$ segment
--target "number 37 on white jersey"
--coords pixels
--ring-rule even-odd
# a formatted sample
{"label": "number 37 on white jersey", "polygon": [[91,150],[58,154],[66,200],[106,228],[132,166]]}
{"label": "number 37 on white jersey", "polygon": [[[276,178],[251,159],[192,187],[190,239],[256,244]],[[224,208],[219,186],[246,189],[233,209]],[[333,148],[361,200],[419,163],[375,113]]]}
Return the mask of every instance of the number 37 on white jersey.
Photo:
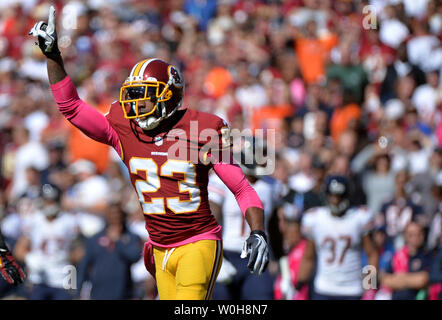
{"label": "number 37 on white jersey", "polygon": [[363,291],[361,278],[362,270],[361,256],[362,250],[362,237],[372,230],[373,222],[373,215],[363,207],[351,208],[341,217],[333,216],[327,207],[318,207],[310,210],[305,213],[302,222],[302,232],[306,237],[314,242],[317,255],[317,270],[315,280],[315,289],[319,294],[332,295],[360,295]]}

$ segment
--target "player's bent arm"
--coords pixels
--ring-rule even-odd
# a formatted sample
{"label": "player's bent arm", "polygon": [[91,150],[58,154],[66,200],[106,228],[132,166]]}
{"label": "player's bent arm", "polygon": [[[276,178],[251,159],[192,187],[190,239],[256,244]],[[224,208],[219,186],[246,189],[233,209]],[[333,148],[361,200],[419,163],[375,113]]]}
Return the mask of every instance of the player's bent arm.
{"label": "player's bent arm", "polygon": [[297,280],[298,284],[302,284],[306,283],[310,280],[314,266],[315,260],[315,245],[314,241],[309,239],[307,242],[306,248],[304,254],[304,255],[301,261],[298,273],[298,277]]}
{"label": "player's bent arm", "polygon": [[262,274],[267,268],[269,261],[269,253],[264,224],[264,212],[262,204],[256,192],[249,183],[241,169],[238,165],[231,163],[213,163],[214,170],[218,176],[234,195],[237,202],[250,227],[251,231],[250,235],[244,243],[241,258],[250,257],[247,266],[251,272],[258,275]]}
{"label": "player's bent arm", "polygon": [[234,195],[236,200],[252,231],[257,230],[264,231],[264,213],[262,204],[256,192],[250,184],[241,169],[237,164],[221,163],[217,163],[213,165],[214,170],[219,177]]}
{"label": "player's bent arm", "polygon": [[111,126],[105,116],[79,98],[77,91],[69,76],[67,76],[62,80],[50,86],[59,110],[65,117],[69,121],[89,137],[99,142],[107,144],[115,148],[120,153],[120,148],[118,136],[115,130]]}

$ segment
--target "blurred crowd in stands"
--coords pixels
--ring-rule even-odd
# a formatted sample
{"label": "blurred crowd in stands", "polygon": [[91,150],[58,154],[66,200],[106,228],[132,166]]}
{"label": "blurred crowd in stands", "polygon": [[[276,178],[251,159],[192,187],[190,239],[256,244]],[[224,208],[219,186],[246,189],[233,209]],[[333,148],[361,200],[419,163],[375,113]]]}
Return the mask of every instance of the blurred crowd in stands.
{"label": "blurred crowd in stands", "polygon": [[[143,243],[148,237],[137,198],[118,155],[107,146],[92,141],[65,120],[58,111],[48,85],[45,58],[28,33],[36,21],[47,19],[49,4],[55,4],[58,14],[58,41],[67,70],[77,87],[81,98],[105,114],[113,101],[118,100],[120,86],[136,62],[149,57],[158,57],[179,66],[186,81],[184,107],[214,113],[225,119],[232,128],[272,129],[276,131],[276,170],[267,179],[277,183],[268,228],[273,255],[269,270],[274,279],[279,275],[278,259],[288,254],[303,236],[293,236],[290,225],[297,224],[283,208],[288,201],[301,212],[324,203],[321,190],[324,179],[329,174],[345,175],[351,183],[350,201],[354,205],[366,205],[375,215],[374,239],[381,255],[380,270],[387,270],[394,252],[410,242],[426,257],[419,269],[428,272],[428,281],[413,298],[429,298],[428,286],[442,282],[441,226],[442,222],[442,78],[442,3],[437,0],[176,0],[165,1],[144,0],[1,0],[0,5],[0,227],[16,257],[26,268],[29,278],[23,286],[12,288],[1,278],[0,295],[4,298],[156,299],[155,282],[145,270],[141,254]],[[58,226],[44,221],[36,214],[44,208],[40,190],[45,183],[58,186],[63,215],[56,217]],[[77,267],[76,279],[70,279],[72,291],[64,289],[69,264]],[[404,236],[406,228],[419,234],[418,239]]]}

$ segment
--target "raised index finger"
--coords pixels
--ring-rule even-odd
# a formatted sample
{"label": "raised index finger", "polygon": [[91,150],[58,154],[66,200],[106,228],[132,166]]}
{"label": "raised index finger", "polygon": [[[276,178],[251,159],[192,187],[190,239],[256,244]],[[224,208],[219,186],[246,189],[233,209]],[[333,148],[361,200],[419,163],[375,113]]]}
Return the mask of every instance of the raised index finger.
{"label": "raised index finger", "polygon": [[51,5],[49,10],[48,25],[49,29],[54,30],[55,30],[55,16],[56,14],[55,7]]}

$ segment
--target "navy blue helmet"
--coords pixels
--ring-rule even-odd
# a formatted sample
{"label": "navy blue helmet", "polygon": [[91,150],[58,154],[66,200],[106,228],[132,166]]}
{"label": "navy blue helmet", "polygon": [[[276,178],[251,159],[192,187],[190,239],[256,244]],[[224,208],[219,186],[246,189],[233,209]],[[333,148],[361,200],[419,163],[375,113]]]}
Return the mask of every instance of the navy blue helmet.
{"label": "navy blue helmet", "polygon": [[348,196],[349,188],[348,180],[345,176],[335,175],[331,175],[326,178],[325,187],[326,185],[326,191],[327,195],[337,195],[342,197],[346,197]]}
{"label": "navy blue helmet", "polygon": [[59,202],[61,198],[61,191],[56,185],[50,184],[45,184],[42,186],[41,193],[41,198],[45,200],[51,200],[57,202]]}
{"label": "navy blue helmet", "polygon": [[339,216],[343,215],[349,207],[350,203],[348,198],[349,194],[349,185],[348,180],[346,177],[338,175],[331,175],[326,178],[325,185],[325,190],[327,206],[330,208],[332,214]]}
{"label": "navy blue helmet", "polygon": [[44,215],[49,218],[51,217],[55,217],[61,210],[60,202],[62,193],[60,189],[56,186],[51,184],[44,184],[42,187],[40,196],[41,198],[41,210]]}

